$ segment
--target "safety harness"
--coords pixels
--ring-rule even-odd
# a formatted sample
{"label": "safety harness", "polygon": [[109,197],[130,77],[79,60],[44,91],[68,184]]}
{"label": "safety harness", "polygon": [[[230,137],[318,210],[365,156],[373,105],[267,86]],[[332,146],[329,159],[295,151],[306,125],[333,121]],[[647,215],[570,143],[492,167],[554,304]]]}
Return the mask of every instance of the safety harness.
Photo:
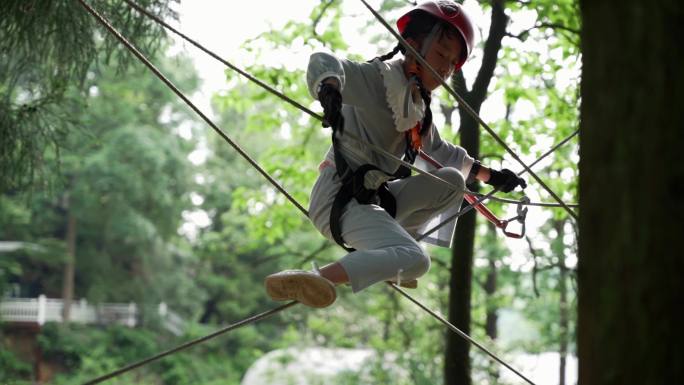
{"label": "safety harness", "polygon": [[[338,132],[342,134],[342,127],[337,127],[333,125],[332,140],[336,170],[343,184],[334,199],[330,214],[330,226],[333,239],[341,246],[350,252],[355,250],[345,244],[342,236],[340,219],[345,206],[354,198],[361,204],[377,204],[394,218],[396,214],[396,200],[389,190],[387,182],[411,176],[411,169],[403,164],[394,173],[390,174],[371,164],[362,165],[353,171],[342,155],[339,146]],[[432,124],[432,117],[429,108],[429,92],[422,86],[415,63],[409,70],[409,78],[404,98],[404,117],[408,116],[409,105],[412,101],[412,93],[414,86],[418,84],[422,99],[426,102],[426,109],[424,118],[405,134],[405,143],[404,160],[413,165],[422,145],[421,138],[428,130]],[[432,29],[424,42],[421,55],[425,55],[434,38],[439,35],[441,28],[439,22]]]}
{"label": "safety harness", "polygon": [[[409,167],[401,165],[396,172],[390,174],[371,164],[363,164],[353,171],[345,159],[340,150],[339,140],[337,134],[342,134],[343,128],[332,125],[332,141],[336,170],[342,185],[334,199],[330,214],[330,226],[333,239],[342,247],[350,252],[355,250],[344,243],[341,228],[341,218],[344,207],[354,198],[360,204],[375,204],[381,206],[390,216],[395,217],[397,208],[395,198],[389,190],[388,182],[409,177],[412,173]],[[408,70],[409,78],[404,98],[404,117],[408,117],[408,111],[412,98],[413,89],[416,84],[426,105],[425,114],[422,120],[405,133],[406,145],[404,155],[404,160],[413,165],[418,155],[426,161],[438,168],[444,167],[422,151],[422,138],[432,125],[432,116],[429,108],[430,100],[430,94],[422,85],[418,73],[417,63]],[[500,220],[480,202],[474,208],[502,230],[508,237],[521,238],[525,233],[524,221],[527,209],[522,210],[522,201],[518,209],[518,216],[509,220]],[[438,22],[432,29],[425,40],[420,54],[424,57],[433,41],[441,32],[441,26]],[[512,220],[518,220],[522,225],[522,234],[507,233],[506,227]],[[476,201],[476,197],[465,193],[465,198],[471,205]]]}
{"label": "safety harness", "polygon": [[[394,218],[396,214],[396,199],[389,190],[387,182],[411,176],[411,169],[402,164],[395,173],[390,174],[371,164],[360,165],[355,171],[351,168],[341,153],[339,146],[339,139],[335,136],[339,131],[339,127],[333,127],[332,139],[336,170],[342,185],[334,199],[330,214],[330,226],[333,239],[341,246],[350,252],[355,250],[344,243],[341,228],[341,217],[344,207],[354,198],[360,204],[377,204]],[[409,133],[407,131],[406,142],[405,158],[411,165],[415,161],[416,153],[410,143]]]}

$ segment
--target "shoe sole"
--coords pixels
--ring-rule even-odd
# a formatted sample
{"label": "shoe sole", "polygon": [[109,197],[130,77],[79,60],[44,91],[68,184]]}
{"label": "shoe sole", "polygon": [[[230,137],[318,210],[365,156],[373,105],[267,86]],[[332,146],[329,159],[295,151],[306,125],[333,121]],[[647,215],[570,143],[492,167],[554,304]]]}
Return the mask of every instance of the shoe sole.
{"label": "shoe sole", "polygon": [[279,273],[267,277],[265,281],[266,291],[272,299],[278,301],[295,300],[307,306],[318,308],[323,308],[332,304],[336,299],[336,293],[334,285],[325,278],[311,274],[288,274]]}

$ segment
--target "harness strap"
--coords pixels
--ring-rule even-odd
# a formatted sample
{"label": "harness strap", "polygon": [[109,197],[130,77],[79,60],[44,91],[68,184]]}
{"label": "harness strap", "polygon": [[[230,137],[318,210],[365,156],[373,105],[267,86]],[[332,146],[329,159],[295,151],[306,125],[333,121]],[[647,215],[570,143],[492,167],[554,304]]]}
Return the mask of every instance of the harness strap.
{"label": "harness strap", "polygon": [[[356,250],[344,244],[341,228],[341,218],[344,207],[354,198],[361,204],[377,204],[394,218],[396,214],[396,200],[389,190],[387,182],[392,180],[403,179],[412,175],[409,167],[401,165],[394,174],[389,174],[371,164],[365,164],[353,171],[340,151],[339,139],[335,136],[338,131],[342,133],[341,127],[333,127],[332,140],[336,172],[342,182],[342,186],[335,196],[330,213],[330,227],[332,236],[336,243],[349,252]],[[406,132],[405,160],[413,165],[422,145],[420,135],[424,122],[418,122],[414,128]],[[408,84],[412,87],[411,81],[416,82],[420,85],[420,81],[416,76],[412,76]],[[434,27],[431,35],[435,35],[437,31]],[[410,93],[406,94],[406,101],[410,97]],[[374,173],[368,178],[367,173]],[[412,88],[407,88],[407,93]]]}
{"label": "harness strap", "polygon": [[349,252],[356,250],[346,245],[341,234],[341,221],[342,210],[353,197],[350,184],[343,184],[342,186],[336,195],[330,212],[330,225],[331,233],[335,242]]}
{"label": "harness strap", "polygon": [[[351,174],[342,180],[342,186],[336,195],[330,213],[330,225],[331,233],[335,242],[349,252],[356,250],[346,245],[342,236],[341,225],[341,220],[342,212],[346,205],[354,198],[361,204],[377,204],[393,217],[396,215],[396,200],[388,188],[387,181],[391,180],[400,179],[397,175],[401,169],[396,174],[387,174],[374,165],[368,164],[364,164]],[[378,171],[387,175],[387,180],[375,188],[367,188],[366,177],[368,172]]]}

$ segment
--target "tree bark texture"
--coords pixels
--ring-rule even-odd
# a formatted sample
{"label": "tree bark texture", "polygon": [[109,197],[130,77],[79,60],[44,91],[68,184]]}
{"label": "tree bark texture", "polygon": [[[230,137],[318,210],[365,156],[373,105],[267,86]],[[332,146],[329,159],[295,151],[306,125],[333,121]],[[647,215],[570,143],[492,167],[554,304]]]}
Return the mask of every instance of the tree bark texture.
{"label": "tree bark texture", "polygon": [[[488,258],[489,260],[488,269],[484,286],[487,306],[486,311],[485,332],[491,341],[496,341],[498,337],[498,301],[496,301],[496,295],[498,288],[498,269],[496,265],[496,261],[497,257],[489,252]],[[495,384],[499,383],[500,364],[490,360],[488,368],[490,383]],[[497,237],[498,229],[491,223],[487,223],[487,230],[493,238]]]}
{"label": "tree bark texture", "polygon": [[559,355],[560,359],[559,366],[559,385],[566,385],[566,372],[568,351],[569,329],[569,322],[567,292],[568,269],[565,263],[565,256],[561,261],[559,282],[560,298],[560,321],[560,334]]}
{"label": "tree bark texture", "polygon": [[76,224],[76,219],[68,201],[67,206],[67,230],[66,234],[67,256],[63,272],[63,283],[62,292],[63,306],[62,315],[63,323],[66,324],[70,321],[70,312],[74,294],[75,267],[76,239],[76,233],[77,229]]}
{"label": "tree bark texture", "polygon": [[[496,261],[490,257],[489,262],[489,269],[487,274],[484,288],[487,300],[492,303],[488,303],[486,313],[485,331],[487,336],[492,340],[496,340],[498,336],[497,321],[498,323],[498,308],[496,304],[495,297],[498,287],[497,282],[498,274],[498,270],[496,266]],[[497,232],[496,231],[495,227],[491,231]]]}
{"label": "tree bark texture", "polygon": [[578,347],[580,384],[684,384],[684,321],[681,310],[684,299],[682,284],[684,261],[682,242],[684,217],[684,161],[681,154],[684,141],[684,26],[684,3],[679,0],[635,1],[580,0],[583,22],[582,41],[583,61],[581,123],[580,198],[581,206],[578,271]]}
{"label": "tree bark texture", "polygon": [[[471,211],[458,219],[458,225],[455,232],[452,253],[448,318],[454,325],[466,333],[470,334],[471,311],[472,271],[476,218],[475,211]],[[456,89],[473,109],[478,112],[487,95],[487,90],[495,69],[502,39],[505,34],[508,20],[504,12],[503,0],[493,0],[490,30],[484,46],[483,60],[471,91],[465,92],[467,88],[462,72],[455,73],[453,81]],[[470,357],[470,346],[467,341],[453,333],[447,331],[446,338],[445,361],[445,385],[471,385]],[[459,107],[461,144],[473,157],[479,157],[479,124],[463,110]],[[477,191],[477,186],[469,186],[473,191]]]}
{"label": "tree bark texture", "polygon": [[568,293],[567,288],[569,276],[569,270],[566,263],[565,246],[563,245],[565,234],[565,220],[558,220],[553,223],[557,234],[557,242],[562,243],[558,248],[559,252],[557,256],[558,260],[559,276],[558,286],[559,300],[559,385],[566,385],[566,372],[569,338],[569,329],[570,325],[569,314]]}

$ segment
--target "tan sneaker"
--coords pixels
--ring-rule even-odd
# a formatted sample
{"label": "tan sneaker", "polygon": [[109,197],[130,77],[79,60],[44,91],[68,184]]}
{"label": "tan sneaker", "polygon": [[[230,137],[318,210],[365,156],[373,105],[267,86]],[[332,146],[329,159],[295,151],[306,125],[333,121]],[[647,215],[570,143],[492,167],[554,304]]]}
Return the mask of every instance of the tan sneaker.
{"label": "tan sneaker", "polygon": [[307,306],[318,308],[323,308],[332,304],[336,299],[336,293],[334,284],[329,280],[314,272],[299,270],[287,270],[267,276],[264,283],[268,294],[275,301],[295,300]]}

